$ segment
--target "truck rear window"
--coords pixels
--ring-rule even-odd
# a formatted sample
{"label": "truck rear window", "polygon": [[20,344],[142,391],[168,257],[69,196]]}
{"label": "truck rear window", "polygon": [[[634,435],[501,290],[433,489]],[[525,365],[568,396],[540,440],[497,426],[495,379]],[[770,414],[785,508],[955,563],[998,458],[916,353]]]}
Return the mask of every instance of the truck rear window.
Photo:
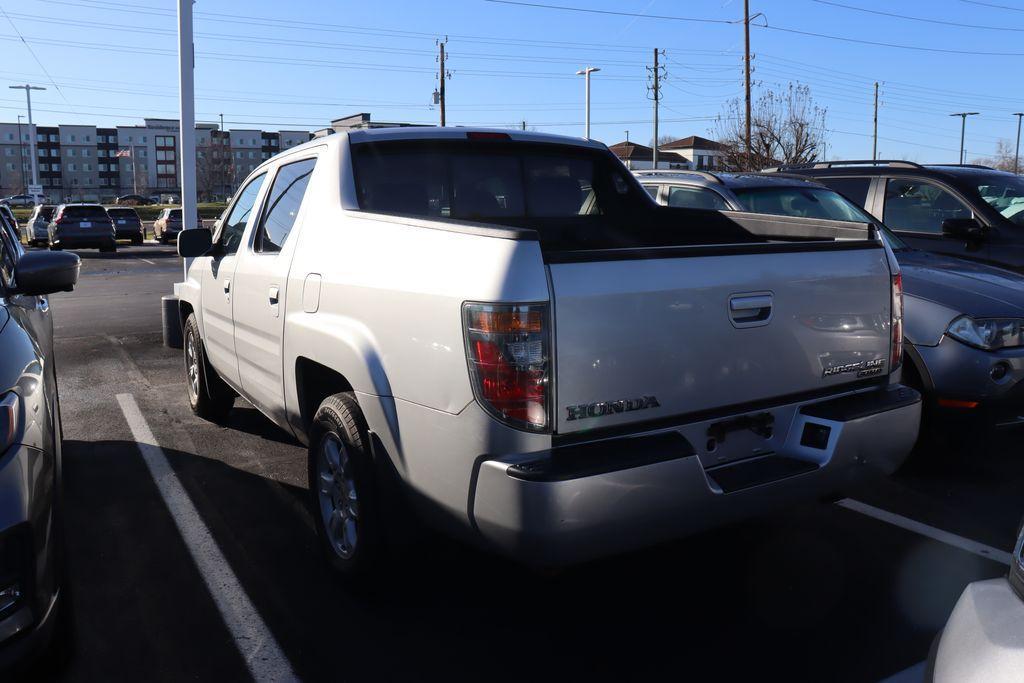
{"label": "truck rear window", "polygon": [[360,208],[369,211],[430,217],[481,220],[516,218],[561,218],[603,214],[615,211],[634,189],[625,180],[623,170],[615,168],[605,154],[561,146],[518,143],[491,144],[475,142],[471,145],[460,141],[404,141],[353,144],[354,169]]}

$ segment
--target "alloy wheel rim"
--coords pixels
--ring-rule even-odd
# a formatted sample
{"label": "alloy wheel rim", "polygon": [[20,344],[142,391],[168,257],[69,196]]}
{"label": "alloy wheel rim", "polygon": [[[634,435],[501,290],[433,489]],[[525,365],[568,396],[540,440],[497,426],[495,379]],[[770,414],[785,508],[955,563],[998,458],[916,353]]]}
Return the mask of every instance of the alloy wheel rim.
{"label": "alloy wheel rim", "polygon": [[199,367],[195,336],[191,331],[188,332],[185,348],[185,360],[190,398],[194,401],[198,400],[199,390]]}
{"label": "alloy wheel rim", "polygon": [[345,445],[335,433],[329,432],[321,439],[317,456],[317,482],[321,516],[327,537],[333,551],[343,559],[351,559],[358,545],[359,517],[358,497],[352,470],[352,463]]}

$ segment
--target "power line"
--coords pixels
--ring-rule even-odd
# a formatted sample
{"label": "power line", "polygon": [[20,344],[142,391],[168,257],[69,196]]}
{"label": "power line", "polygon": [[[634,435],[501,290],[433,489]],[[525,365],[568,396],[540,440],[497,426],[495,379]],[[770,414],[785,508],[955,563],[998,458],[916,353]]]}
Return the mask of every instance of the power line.
{"label": "power line", "polygon": [[966,4],[970,4],[982,6],[999,9],[1021,12],[1024,12],[1024,9],[1020,8],[984,2],[977,0],[960,0]]}
{"label": "power line", "polygon": [[968,24],[960,22],[951,21],[899,14],[849,5],[829,0],[810,0],[816,3],[864,13],[912,21],[963,28],[991,30],[1009,32],[1024,32],[1024,28],[984,25]]}
{"label": "power line", "polygon": [[588,13],[606,15],[666,20],[701,23],[722,24],[735,24],[740,22],[729,20],[685,17],[665,15],[646,14],[634,12],[616,11],[537,3],[514,0],[484,0],[491,3],[537,8]]}
{"label": "power line", "polygon": [[63,93],[50,76],[48,71],[29,44],[22,35],[13,21],[4,8],[0,5],[0,13],[3,13],[8,22],[37,64],[63,99],[67,100]]}
{"label": "power line", "polygon": [[867,40],[834,35],[770,25],[754,24],[757,28],[799,35],[822,38],[843,42],[915,51],[972,56],[1010,56],[1017,57],[1024,56],[1024,52],[977,51],[927,47]]}

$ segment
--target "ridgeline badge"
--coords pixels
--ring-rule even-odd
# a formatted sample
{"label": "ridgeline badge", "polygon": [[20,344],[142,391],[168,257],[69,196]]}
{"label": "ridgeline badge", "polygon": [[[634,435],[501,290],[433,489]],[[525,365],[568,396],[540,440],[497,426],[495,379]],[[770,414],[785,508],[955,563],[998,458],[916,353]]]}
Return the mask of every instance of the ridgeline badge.
{"label": "ridgeline badge", "polygon": [[567,420],[571,421],[651,408],[660,407],[660,404],[655,396],[645,396],[638,398],[576,405],[567,407]]}
{"label": "ridgeline badge", "polygon": [[823,369],[822,377],[827,377],[852,372],[856,372],[858,377],[867,377],[882,374],[885,362],[885,358],[878,358],[870,361],[863,361],[829,366]]}

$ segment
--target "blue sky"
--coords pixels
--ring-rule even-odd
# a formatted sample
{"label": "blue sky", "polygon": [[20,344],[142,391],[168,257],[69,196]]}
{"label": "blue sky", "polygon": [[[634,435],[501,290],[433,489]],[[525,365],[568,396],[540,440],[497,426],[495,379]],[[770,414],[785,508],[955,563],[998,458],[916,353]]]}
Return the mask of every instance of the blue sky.
{"label": "blue sky", "polygon": [[[436,38],[449,37],[448,123],[452,124],[527,125],[543,131],[582,135],[583,81],[574,71],[589,64],[603,69],[593,76],[592,135],[610,144],[629,137],[646,144],[651,138],[651,107],[646,88],[652,48],[664,48],[668,78],[663,96],[662,133],[708,136],[727,99],[742,96],[742,25],[553,10],[472,0],[359,2],[320,0],[270,1],[199,0],[195,5],[197,120],[214,121],[223,112],[227,127],[316,128],[339,116],[366,110],[379,120],[435,122],[439,113],[429,104],[436,85]],[[879,156],[926,161],[955,161],[959,147],[959,120],[947,114],[966,110],[983,112],[967,122],[967,157],[992,155],[1000,138],[1014,142],[1017,111],[1024,110],[1024,95],[1018,93],[1024,59],[1024,1],[909,0],[899,3],[862,0],[752,0],[751,11],[764,13],[770,28],[752,28],[756,88],[776,88],[795,81],[809,85],[816,102],[828,108],[829,158],[870,158],[873,81],[882,82]],[[156,0],[0,0],[9,20],[0,15],[0,80],[9,84],[30,81],[50,88],[34,98],[36,123],[137,124],[143,116],[177,115],[176,3]],[[551,0],[550,4],[666,16],[734,21],[743,15],[741,0]],[[1014,53],[1018,55],[953,54],[870,45],[799,34],[792,30],[828,34],[834,37],[971,53]],[[23,110],[23,93],[6,89],[0,95],[0,120],[13,121]],[[853,8],[895,13],[929,21],[874,15]],[[18,40],[10,21],[28,41],[42,66]]]}

